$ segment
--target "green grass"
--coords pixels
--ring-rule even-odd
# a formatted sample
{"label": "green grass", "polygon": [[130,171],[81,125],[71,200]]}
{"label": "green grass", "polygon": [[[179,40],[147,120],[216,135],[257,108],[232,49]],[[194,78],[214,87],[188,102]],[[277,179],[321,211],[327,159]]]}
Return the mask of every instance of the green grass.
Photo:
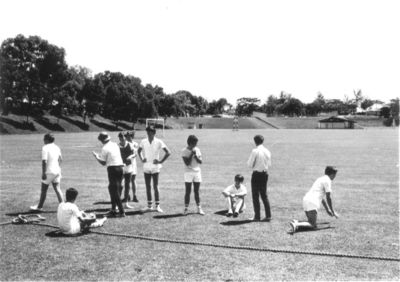
{"label": "green grass", "polygon": [[[179,154],[189,134],[196,134],[204,157],[201,199],[206,216],[193,215],[164,218],[155,213],[129,215],[125,218],[108,220],[99,231],[181,240],[192,240],[212,243],[375,256],[399,257],[399,214],[398,129],[344,130],[239,130],[216,130],[167,130],[164,139],[173,154],[164,165],[160,178],[161,205],[168,216],[183,212],[183,163]],[[399,262],[235,250],[154,242],[135,239],[111,237],[95,234],[72,238],[45,236],[55,229],[47,227],[24,225],[1,225],[0,280],[236,280],[400,280]],[[24,212],[38,200],[40,187],[40,151],[42,144],[42,134],[0,136],[1,148],[0,193],[0,222],[10,221],[13,217],[7,214]],[[245,163],[253,146],[252,136],[263,133],[266,146],[271,150],[273,159],[268,187],[273,219],[270,223],[226,224],[234,220],[214,213],[225,209],[225,204],[220,192],[231,183],[236,172],[245,175],[245,185],[250,189],[250,173]],[[62,189],[75,186],[79,191],[77,205],[85,209],[106,210],[110,205],[94,205],[95,201],[108,201],[106,170],[94,161],[91,151],[101,149],[95,132],[81,133],[56,133],[56,142],[61,148],[64,155]],[[333,204],[342,217],[338,220],[332,219],[321,210],[319,222],[329,221],[332,229],[287,235],[287,223],[291,218],[303,219],[302,197],[327,164],[338,166],[339,172],[333,184]],[[47,224],[56,224],[56,194],[50,190],[45,204]],[[138,194],[140,203],[135,205],[135,211],[145,206],[145,191],[141,165],[138,165]],[[236,221],[244,220],[252,216],[251,194],[246,198],[247,210]],[[138,131],[137,139],[144,137],[144,132]],[[191,209],[195,209],[192,194]],[[111,137],[116,140],[116,132]]]}

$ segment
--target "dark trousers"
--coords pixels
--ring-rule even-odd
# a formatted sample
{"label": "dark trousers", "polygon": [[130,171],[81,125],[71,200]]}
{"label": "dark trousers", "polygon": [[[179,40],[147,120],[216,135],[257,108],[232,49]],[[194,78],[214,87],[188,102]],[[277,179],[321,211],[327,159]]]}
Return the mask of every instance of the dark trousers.
{"label": "dark trousers", "polygon": [[124,209],[120,198],[120,193],[122,185],[123,174],[123,170],[122,166],[108,166],[107,169],[109,182],[109,186],[108,186],[111,202],[111,206],[112,210],[115,210],[117,205],[118,206],[120,213],[124,213]]}
{"label": "dark trousers", "polygon": [[253,171],[251,182],[252,194],[254,213],[255,213],[254,218],[256,219],[260,219],[260,205],[259,198],[261,195],[261,199],[264,205],[266,218],[271,218],[271,215],[270,206],[267,194],[267,186],[268,176],[267,172],[261,172]]}
{"label": "dark trousers", "polygon": [[151,207],[152,203],[151,184],[151,180],[153,179],[154,196],[156,205],[159,205],[160,201],[159,198],[158,181],[159,177],[159,173],[154,173],[152,174],[148,173],[144,173],[145,182],[146,188],[147,199],[148,203],[148,207]]}

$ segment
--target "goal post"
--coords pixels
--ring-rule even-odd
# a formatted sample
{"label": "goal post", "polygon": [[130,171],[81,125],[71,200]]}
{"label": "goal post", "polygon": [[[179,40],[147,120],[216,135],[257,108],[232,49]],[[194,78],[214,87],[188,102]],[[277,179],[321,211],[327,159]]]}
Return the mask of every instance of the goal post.
{"label": "goal post", "polygon": [[162,124],[162,134],[164,138],[165,136],[165,120],[162,118],[146,118],[146,128],[150,125],[154,125],[156,127],[157,124]]}

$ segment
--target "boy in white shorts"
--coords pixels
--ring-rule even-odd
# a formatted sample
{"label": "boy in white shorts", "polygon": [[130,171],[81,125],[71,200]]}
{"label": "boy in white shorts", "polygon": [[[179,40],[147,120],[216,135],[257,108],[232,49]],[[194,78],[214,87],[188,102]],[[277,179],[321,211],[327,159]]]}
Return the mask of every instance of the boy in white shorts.
{"label": "boy in white shorts", "polygon": [[190,135],[187,140],[187,144],[188,146],[182,149],[182,158],[185,165],[184,179],[185,183],[185,196],[184,198],[185,208],[183,213],[186,215],[188,213],[188,209],[190,201],[191,187],[193,182],[195,199],[197,206],[197,210],[198,214],[204,215],[205,214],[201,207],[200,202],[199,190],[202,180],[200,164],[202,163],[202,156],[199,148],[197,147],[198,139],[195,135]]}
{"label": "boy in white shorts", "polygon": [[43,206],[47,195],[47,191],[50,184],[52,184],[59,202],[59,203],[63,202],[63,198],[62,193],[60,186],[61,174],[61,169],[60,165],[62,161],[62,157],[60,148],[54,143],[55,137],[50,133],[46,133],[43,140],[45,145],[42,148],[42,178],[40,199],[38,205],[31,206],[30,209],[33,211],[42,211]]}
{"label": "boy in white shorts", "polygon": [[247,194],[247,188],[242,184],[244,180],[243,176],[239,174],[237,174],[234,178],[235,183],[229,186],[222,192],[223,196],[227,199],[228,211],[226,215],[227,216],[229,217],[233,215],[233,217],[238,217],[239,213],[243,212],[245,208],[244,198]]}
{"label": "boy in white shorts", "polygon": [[[145,181],[147,198],[148,203],[145,211],[153,211],[152,203],[151,184],[151,180],[153,180],[153,184],[155,203],[155,207],[156,211],[162,213],[163,211],[160,206],[159,190],[158,187],[159,175],[163,162],[171,155],[170,151],[163,141],[155,137],[156,133],[156,130],[154,126],[151,125],[146,128],[147,135],[148,137],[142,140],[140,143],[138,151],[138,155],[143,163],[143,169]],[[161,151],[164,151],[164,156],[160,161],[160,155]]]}
{"label": "boy in white shorts", "polygon": [[102,219],[96,219],[95,214],[88,214],[80,210],[75,203],[78,193],[77,189],[71,188],[66,189],[66,202],[59,204],[57,212],[57,217],[58,225],[62,233],[69,235],[75,235],[90,228],[101,227],[107,219],[107,217],[103,217]]}
{"label": "boy in white shorts", "polygon": [[[136,156],[131,159],[132,163],[132,168],[131,183],[133,196],[132,199],[133,202],[139,202],[136,195],[136,182],[137,168],[137,164],[136,157],[139,145],[138,144],[138,143],[133,140],[135,133],[135,131],[128,131],[127,133],[126,131],[125,137],[127,141],[131,146],[131,147],[134,151],[135,155]],[[128,194],[128,201],[129,199],[130,198]]]}
{"label": "boy in white shorts", "polygon": [[337,217],[338,219],[339,215],[333,209],[331,196],[332,190],[332,182],[336,176],[338,170],[334,167],[328,165],[325,169],[325,175],[317,179],[314,183],[311,188],[306,194],[303,199],[303,207],[308,220],[309,221],[304,221],[292,220],[289,224],[291,228],[291,234],[299,230],[312,230],[317,228],[317,213],[322,203],[328,215]]}
{"label": "boy in white shorts", "polygon": [[[119,144],[120,151],[122,160],[124,164],[123,170],[124,186],[125,190],[124,194],[124,198],[122,199],[122,203],[125,203],[125,207],[128,209],[133,208],[133,207],[129,205],[128,200],[129,202],[129,193],[132,175],[134,171],[134,167],[132,163],[136,158],[136,154],[132,146],[126,139],[126,133],[122,132],[120,132],[118,136],[120,141]],[[121,197],[122,195],[122,185],[121,185],[119,193]],[[136,176],[136,172],[135,170],[135,174]],[[136,170],[136,165],[135,168]]]}

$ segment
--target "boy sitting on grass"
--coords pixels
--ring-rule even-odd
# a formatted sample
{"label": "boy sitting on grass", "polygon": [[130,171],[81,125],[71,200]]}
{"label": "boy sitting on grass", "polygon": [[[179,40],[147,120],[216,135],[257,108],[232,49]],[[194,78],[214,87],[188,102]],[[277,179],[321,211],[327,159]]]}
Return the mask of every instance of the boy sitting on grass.
{"label": "boy sitting on grass", "polygon": [[242,184],[244,180],[243,176],[239,174],[237,174],[234,179],[235,183],[227,187],[222,193],[225,197],[227,200],[228,207],[228,211],[226,215],[227,216],[229,217],[233,215],[233,217],[238,217],[239,213],[243,212],[245,208],[244,199],[247,193],[247,188]]}
{"label": "boy sitting on grass", "polygon": [[102,226],[107,219],[106,217],[97,220],[94,213],[88,214],[80,210],[75,203],[76,197],[77,199],[78,191],[74,188],[68,188],[66,191],[66,202],[60,203],[58,207],[57,218],[58,224],[62,233],[68,235],[74,235],[79,233],[83,231],[87,231],[89,228],[93,228]]}
{"label": "boy sitting on grass", "polygon": [[337,172],[336,168],[331,166],[327,166],[325,170],[325,175],[317,179],[314,183],[311,188],[306,194],[303,199],[303,207],[308,220],[309,221],[304,221],[292,220],[289,224],[291,228],[290,233],[294,233],[299,230],[312,230],[317,228],[317,211],[319,210],[321,203],[322,203],[327,213],[331,216],[339,217],[338,213],[335,212],[332,205],[331,192],[332,194],[332,181],[336,176]]}

